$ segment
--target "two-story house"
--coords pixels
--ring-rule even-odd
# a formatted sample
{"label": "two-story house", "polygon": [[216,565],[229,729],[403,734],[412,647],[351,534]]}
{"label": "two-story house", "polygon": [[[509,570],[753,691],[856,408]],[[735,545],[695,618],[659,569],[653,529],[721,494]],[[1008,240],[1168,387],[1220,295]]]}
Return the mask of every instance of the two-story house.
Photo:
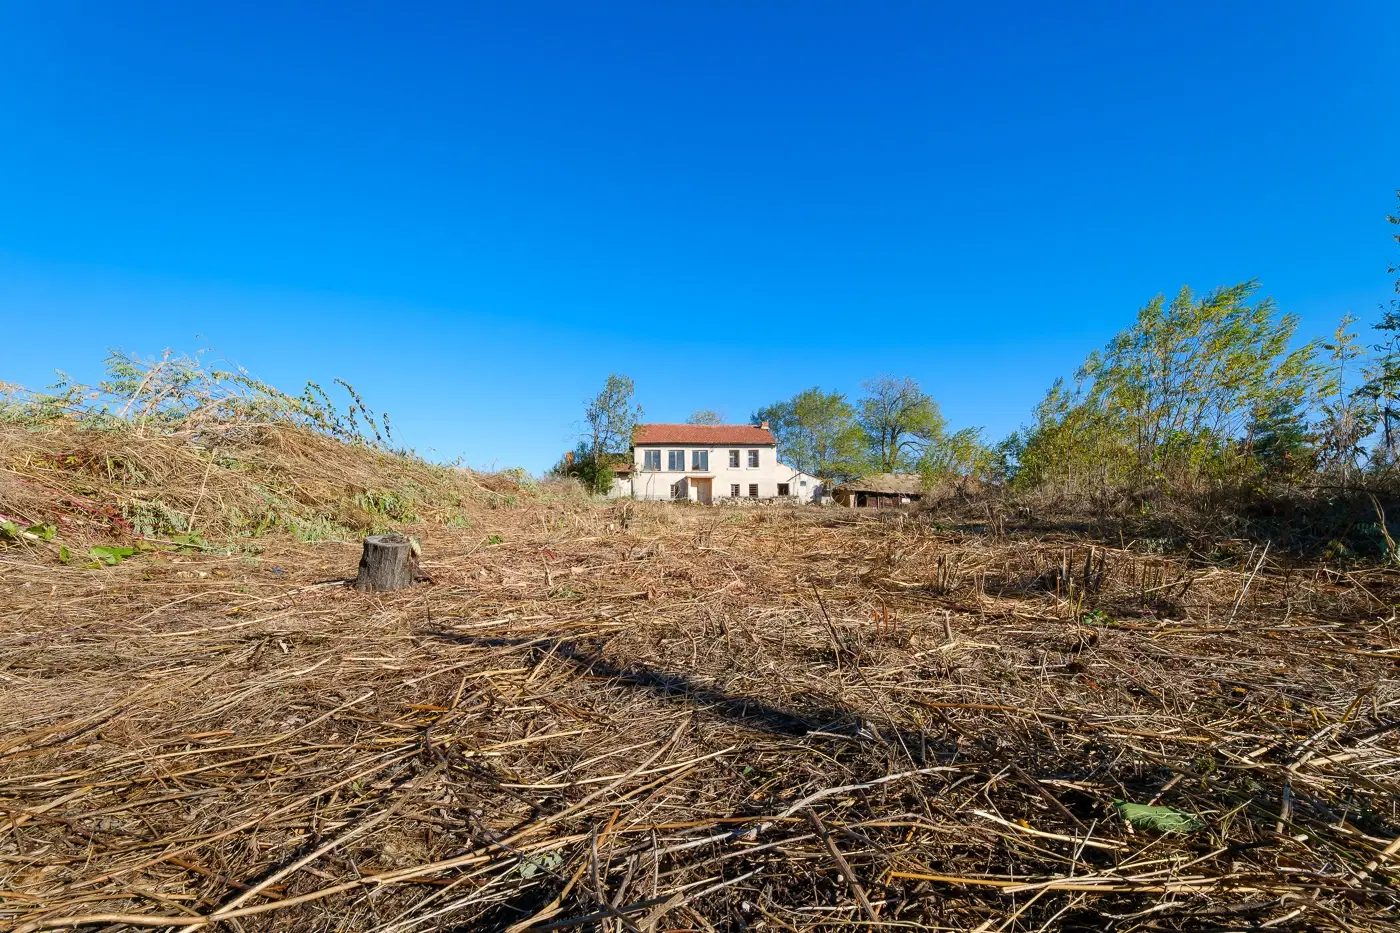
{"label": "two-story house", "polygon": [[738,425],[642,424],[634,432],[631,464],[616,470],[616,481],[609,495],[651,499],[686,499],[707,504],[719,501],[751,499],[788,499],[804,502],[820,502],[824,492],[819,479],[777,461],[775,439],[766,422],[759,426]]}

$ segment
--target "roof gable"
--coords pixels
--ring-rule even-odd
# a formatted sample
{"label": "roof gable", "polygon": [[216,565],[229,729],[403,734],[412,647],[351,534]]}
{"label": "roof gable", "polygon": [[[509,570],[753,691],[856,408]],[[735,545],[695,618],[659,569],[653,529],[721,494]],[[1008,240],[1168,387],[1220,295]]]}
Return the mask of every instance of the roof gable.
{"label": "roof gable", "polygon": [[846,492],[861,492],[881,494],[918,495],[923,493],[922,477],[917,474],[874,473],[838,485],[835,490]]}
{"label": "roof gable", "polygon": [[637,425],[633,437],[633,445],[674,444],[721,445],[728,444],[754,446],[776,445],[775,438],[768,429],[749,425],[705,425],[652,423]]}

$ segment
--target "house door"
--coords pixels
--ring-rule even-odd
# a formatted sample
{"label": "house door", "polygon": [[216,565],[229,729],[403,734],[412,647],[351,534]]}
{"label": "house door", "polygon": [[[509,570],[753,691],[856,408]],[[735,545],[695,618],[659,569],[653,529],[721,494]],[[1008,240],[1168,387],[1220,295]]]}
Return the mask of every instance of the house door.
{"label": "house door", "polygon": [[712,500],[712,479],[693,479],[691,480],[696,492],[696,501],[702,504],[711,504]]}

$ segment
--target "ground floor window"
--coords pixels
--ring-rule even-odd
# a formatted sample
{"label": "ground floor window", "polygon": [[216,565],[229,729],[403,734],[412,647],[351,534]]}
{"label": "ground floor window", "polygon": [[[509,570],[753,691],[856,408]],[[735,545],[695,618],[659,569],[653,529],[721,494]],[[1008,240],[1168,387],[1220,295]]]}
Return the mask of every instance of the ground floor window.
{"label": "ground floor window", "polygon": [[672,498],[678,499],[682,497],[682,488],[680,483],[672,483],[670,489]]}
{"label": "ground floor window", "polygon": [[759,495],[759,488],[758,484],[750,484],[748,488],[749,490],[748,494],[750,498],[757,498]]}
{"label": "ground floor window", "polygon": [[730,489],[730,493],[731,497],[737,498],[741,496],[741,488],[740,484],[731,484]]}
{"label": "ground floor window", "polygon": [[789,484],[785,483],[781,483],[777,485],[777,496],[784,497],[789,495]]}

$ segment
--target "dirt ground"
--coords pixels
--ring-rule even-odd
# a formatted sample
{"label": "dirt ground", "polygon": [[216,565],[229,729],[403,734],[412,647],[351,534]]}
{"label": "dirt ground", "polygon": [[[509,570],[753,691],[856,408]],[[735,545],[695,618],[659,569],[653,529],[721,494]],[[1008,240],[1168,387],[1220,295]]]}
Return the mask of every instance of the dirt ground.
{"label": "dirt ground", "polygon": [[358,560],[358,544],[264,539],[260,553],[146,552],[104,570],[62,565],[21,547],[0,552],[0,924],[13,929],[442,930],[1078,930],[1395,929],[1400,877],[1400,572],[1297,566],[1242,543],[1209,555],[1152,555],[1134,543],[940,524],[936,514],[860,514],[851,510],[527,503],[460,530],[419,527],[429,580],[393,594],[362,594],[343,584]]}

